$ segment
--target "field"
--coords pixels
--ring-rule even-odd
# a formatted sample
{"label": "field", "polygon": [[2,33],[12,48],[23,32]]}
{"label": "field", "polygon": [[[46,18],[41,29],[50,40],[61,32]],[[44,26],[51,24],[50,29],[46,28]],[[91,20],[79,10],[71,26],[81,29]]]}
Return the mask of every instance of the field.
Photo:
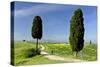
{"label": "field", "polygon": [[[76,58],[74,51],[73,53],[70,47],[70,45],[62,44],[57,45],[59,44],[49,44],[44,47],[46,47],[46,51],[50,53],[52,52],[49,52],[53,50],[53,54],[58,55],[64,57],[68,57],[66,58],[70,57],[69,58],[71,57],[72,58]],[[97,58],[97,46],[93,44],[89,45],[91,44],[85,44],[85,45],[82,51],[80,51],[77,58],[82,60],[89,61],[95,61]]]}
{"label": "field", "polygon": [[[65,58],[78,59],[84,61],[96,61],[97,59],[97,46],[93,44],[89,45],[91,44],[85,44],[85,45],[82,51],[80,51],[77,58],[76,58],[75,53],[72,52],[70,46],[70,45],[63,43],[39,43],[39,48],[41,44],[45,49],[42,51],[49,53],[47,54],[51,54],[49,56],[53,55],[54,56],[61,57]],[[15,42],[14,45],[14,65],[21,65],[36,64],[46,64],[61,63],[65,62],[67,61],[54,60],[46,58],[44,55],[41,55],[33,56],[34,52],[33,54],[36,45],[34,44],[36,43],[30,42],[24,42],[18,41],[20,42]]]}

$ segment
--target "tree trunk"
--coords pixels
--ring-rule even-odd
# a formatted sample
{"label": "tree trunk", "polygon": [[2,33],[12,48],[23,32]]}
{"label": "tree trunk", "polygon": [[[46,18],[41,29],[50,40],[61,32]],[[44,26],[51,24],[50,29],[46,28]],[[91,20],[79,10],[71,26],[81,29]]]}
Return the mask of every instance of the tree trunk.
{"label": "tree trunk", "polygon": [[76,57],[77,59],[78,52],[76,52]]}
{"label": "tree trunk", "polygon": [[38,50],[38,39],[37,37],[36,49],[36,54]]}

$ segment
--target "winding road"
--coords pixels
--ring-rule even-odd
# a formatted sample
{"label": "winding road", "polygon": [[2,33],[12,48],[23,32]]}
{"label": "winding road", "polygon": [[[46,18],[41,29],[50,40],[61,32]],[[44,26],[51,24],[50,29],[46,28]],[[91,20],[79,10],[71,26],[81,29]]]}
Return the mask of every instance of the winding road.
{"label": "winding road", "polygon": [[48,60],[53,60],[66,62],[82,62],[83,60],[71,58],[66,58],[55,55],[51,55],[43,50],[45,50],[45,47],[43,45],[39,45],[41,46],[41,55],[45,56],[43,57],[50,59]]}

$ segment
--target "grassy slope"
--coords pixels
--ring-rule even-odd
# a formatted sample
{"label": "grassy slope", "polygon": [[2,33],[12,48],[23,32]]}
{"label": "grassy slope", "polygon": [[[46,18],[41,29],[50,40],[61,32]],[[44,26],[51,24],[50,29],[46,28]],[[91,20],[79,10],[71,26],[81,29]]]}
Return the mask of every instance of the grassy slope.
{"label": "grassy slope", "polygon": [[83,57],[82,58],[80,57],[82,59],[90,61],[94,61],[97,60],[97,46],[92,44],[91,45],[89,44],[88,43],[80,53],[82,54],[83,52]]}
{"label": "grassy slope", "polygon": [[33,54],[32,53],[32,49],[36,48],[35,47],[35,43],[27,42],[15,42],[15,44],[14,49],[15,47],[14,52],[15,52],[14,57],[15,57],[14,60],[15,58],[14,64],[17,65],[21,65],[34,64],[43,64],[54,63],[58,63],[61,61],[57,61],[49,60],[46,58],[45,58],[41,55],[29,57],[29,55]]}
{"label": "grassy slope", "polygon": [[[34,52],[31,50],[35,48],[35,43],[29,42],[15,42],[15,47],[14,45],[15,50],[14,48],[15,55],[14,53],[15,61],[15,65],[21,65],[25,64],[23,65],[32,64],[43,64],[56,63],[60,63],[60,61],[56,61],[50,60],[46,58],[41,55],[29,57],[29,55],[30,55]],[[76,57],[72,55],[74,55],[71,50],[70,45],[63,44],[59,44],[47,43],[42,44],[46,47],[45,51],[49,53],[51,53],[52,49],[53,50],[53,54],[56,55],[65,57],[69,58],[67,57],[74,58]],[[79,54],[78,59],[87,60],[88,61],[92,61],[97,59],[97,47],[94,45],[85,45],[83,49]]]}
{"label": "grassy slope", "polygon": [[[45,51],[49,52],[50,54],[53,49],[54,54],[57,55],[65,57],[69,58],[67,57],[75,58],[75,54],[73,53],[72,52],[70,46],[71,45],[61,44],[47,44],[45,45],[46,49]],[[81,52],[80,50],[80,53],[78,55],[78,59],[80,59],[88,61],[93,61],[97,60],[97,49],[96,45],[90,44],[92,45],[87,44],[87,46],[86,44]]]}

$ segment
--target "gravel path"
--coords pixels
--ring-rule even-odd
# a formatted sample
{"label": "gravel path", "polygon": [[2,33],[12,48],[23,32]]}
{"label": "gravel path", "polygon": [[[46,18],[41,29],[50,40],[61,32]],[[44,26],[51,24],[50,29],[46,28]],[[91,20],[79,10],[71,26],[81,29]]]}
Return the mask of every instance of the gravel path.
{"label": "gravel path", "polygon": [[71,58],[66,58],[54,55],[51,55],[43,50],[45,50],[45,47],[41,45],[41,55],[44,55],[44,57],[49,59],[52,60],[60,61],[67,62],[82,62],[83,60]]}

